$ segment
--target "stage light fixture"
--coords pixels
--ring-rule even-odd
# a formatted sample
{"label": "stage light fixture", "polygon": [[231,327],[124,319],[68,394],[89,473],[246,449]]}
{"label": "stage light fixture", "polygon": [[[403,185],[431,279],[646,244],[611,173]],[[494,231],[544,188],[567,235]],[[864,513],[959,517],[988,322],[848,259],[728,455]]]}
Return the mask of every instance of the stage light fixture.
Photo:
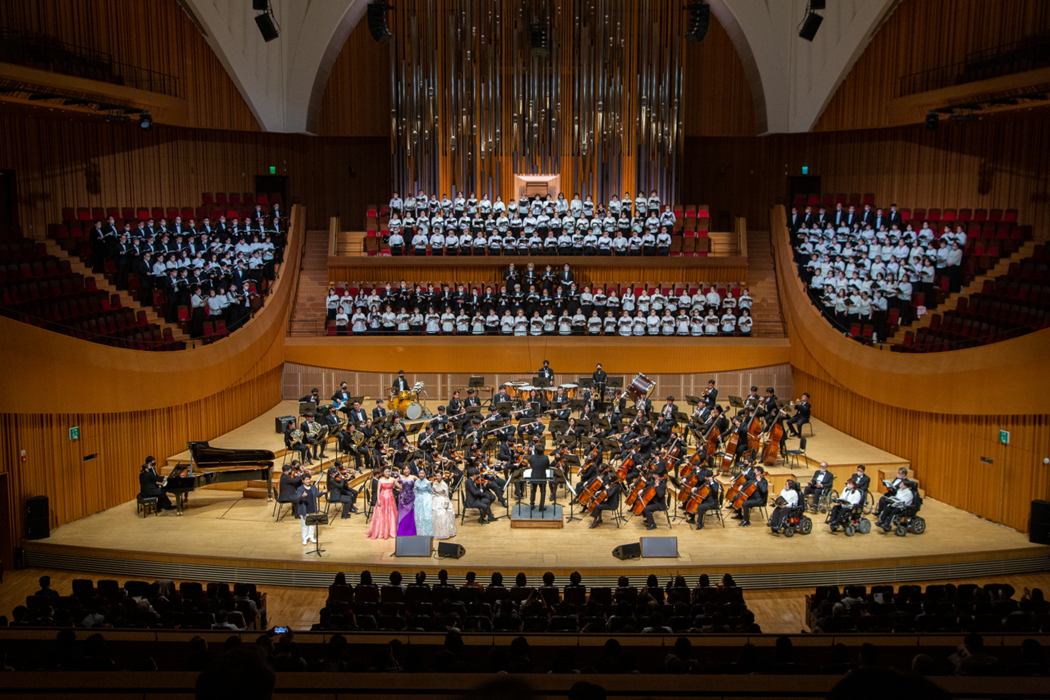
{"label": "stage light fixture", "polygon": [[388,43],[394,37],[389,30],[387,19],[387,10],[393,9],[393,6],[383,2],[372,2],[367,5],[367,18],[369,30],[374,40],[379,43]]}
{"label": "stage light fixture", "polygon": [[693,3],[685,6],[689,13],[689,17],[687,25],[685,38],[688,43],[698,43],[702,41],[707,33],[710,21],[710,6],[706,3]]}
{"label": "stage light fixture", "polygon": [[820,27],[823,20],[822,16],[813,12],[808,12],[799,31],[799,37],[811,42],[813,41]]}
{"label": "stage light fixture", "polygon": [[139,125],[142,130],[147,131],[151,130],[153,127],[153,121],[151,116],[148,112],[142,111],[139,121]]}
{"label": "stage light fixture", "polygon": [[925,126],[926,130],[935,131],[939,128],[939,120],[938,116],[935,112],[931,111],[926,117]]}

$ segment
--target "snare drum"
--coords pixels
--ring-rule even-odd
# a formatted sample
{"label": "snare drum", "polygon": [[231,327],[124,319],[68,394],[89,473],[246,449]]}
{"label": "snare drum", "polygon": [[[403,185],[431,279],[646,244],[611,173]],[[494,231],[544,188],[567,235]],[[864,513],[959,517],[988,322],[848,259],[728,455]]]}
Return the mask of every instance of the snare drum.
{"label": "snare drum", "polygon": [[639,373],[630,384],[626,392],[629,397],[636,401],[646,397],[655,386],[655,382],[649,380],[644,374]]}
{"label": "snare drum", "polygon": [[573,383],[568,384],[564,384],[559,386],[559,388],[564,389],[566,397],[571,400],[575,399],[577,395],[578,389],[578,385]]}

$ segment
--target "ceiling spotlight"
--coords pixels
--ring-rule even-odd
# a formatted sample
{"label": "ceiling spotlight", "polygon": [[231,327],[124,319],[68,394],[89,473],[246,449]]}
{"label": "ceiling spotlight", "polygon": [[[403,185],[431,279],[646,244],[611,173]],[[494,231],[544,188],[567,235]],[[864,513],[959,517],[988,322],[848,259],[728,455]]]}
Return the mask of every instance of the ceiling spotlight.
{"label": "ceiling spotlight", "polygon": [[153,127],[153,121],[151,116],[148,112],[142,111],[139,121],[139,125],[142,130],[147,131],[151,130]]}
{"label": "ceiling spotlight", "polygon": [[938,116],[934,110],[928,113],[926,118],[925,125],[926,129],[932,131],[936,131],[939,125],[939,121]]}

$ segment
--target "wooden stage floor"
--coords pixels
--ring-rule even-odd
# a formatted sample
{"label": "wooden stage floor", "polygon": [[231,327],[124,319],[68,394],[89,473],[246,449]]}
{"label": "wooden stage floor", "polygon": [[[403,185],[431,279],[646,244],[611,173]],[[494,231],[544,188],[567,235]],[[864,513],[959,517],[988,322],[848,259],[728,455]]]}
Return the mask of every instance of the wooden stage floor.
{"label": "wooden stage floor", "polygon": [[[815,513],[813,534],[789,538],[773,535],[757,512],[749,529],[727,519],[724,529],[710,517],[701,532],[676,519],[671,529],[660,513],[657,531],[647,532],[640,517],[618,529],[610,523],[589,531],[589,518],[555,530],[512,529],[507,518],[485,526],[468,517],[452,541],[466,548],[463,559],[394,558],[394,540],[370,541],[363,513],[321,528],[322,558],[302,547],[298,522],[288,516],[274,523],[272,502],[242,497],[239,491],[206,489],[194,493],[182,518],[171,512],[143,519],[137,515],[134,501],[53,530],[48,539],[25,543],[30,565],[120,574],[161,574],[176,578],[220,578],[286,585],[327,585],[333,571],[447,570],[456,578],[473,569],[480,576],[497,569],[507,576],[522,570],[531,576],[551,570],[561,579],[576,569],[595,582],[623,572],[721,575],[728,570],[752,588],[776,588],[834,583],[921,580],[1050,570],[1050,547],[1028,543],[1028,536],[927,497],[921,513],[928,523],[925,534],[899,537],[874,528],[870,534],[851,537],[829,531],[823,516]],[[816,420],[813,437],[808,439],[809,460],[826,460],[841,476],[858,463],[890,470],[908,461],[862,443]],[[295,402],[285,401],[244,426],[210,442],[214,446],[283,450],[282,437],[274,431],[274,417],[294,413]],[[677,536],[679,558],[620,561],[612,556],[613,547],[649,536]],[[778,463],[773,474],[792,471]],[[799,469],[808,478],[812,468]],[[506,514],[497,504],[496,515]]]}

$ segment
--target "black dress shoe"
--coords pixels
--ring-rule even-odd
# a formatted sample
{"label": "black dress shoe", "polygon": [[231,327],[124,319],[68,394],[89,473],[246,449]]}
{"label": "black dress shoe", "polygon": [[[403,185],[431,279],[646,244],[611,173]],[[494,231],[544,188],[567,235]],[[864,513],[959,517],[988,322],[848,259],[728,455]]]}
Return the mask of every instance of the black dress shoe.
{"label": "black dress shoe", "polygon": [[487,522],[484,518],[483,516],[479,518],[479,524],[487,524]]}
{"label": "black dress shoe", "polygon": [[655,530],[658,528],[657,527],[654,522],[653,524],[649,525],[646,529],[652,531],[650,530]]}
{"label": "black dress shoe", "polygon": [[358,507],[354,506],[350,508],[350,512],[354,514],[360,513],[359,512]]}
{"label": "black dress shoe", "polygon": [[740,514],[738,513],[731,517],[731,519],[738,520],[742,520],[743,518],[744,517]]}
{"label": "black dress shoe", "polygon": [[744,526],[748,526],[751,524],[747,521],[743,521],[739,523],[738,526],[742,527]]}
{"label": "black dress shoe", "polygon": [[541,506],[540,509],[541,512],[546,512],[547,508],[546,506]]}
{"label": "black dress shoe", "polygon": [[600,525],[600,521],[596,520],[594,520],[589,527],[589,529],[594,529]]}
{"label": "black dress shoe", "polygon": [[700,530],[704,528],[704,526],[702,522],[701,522],[697,524],[695,529],[698,530]]}

